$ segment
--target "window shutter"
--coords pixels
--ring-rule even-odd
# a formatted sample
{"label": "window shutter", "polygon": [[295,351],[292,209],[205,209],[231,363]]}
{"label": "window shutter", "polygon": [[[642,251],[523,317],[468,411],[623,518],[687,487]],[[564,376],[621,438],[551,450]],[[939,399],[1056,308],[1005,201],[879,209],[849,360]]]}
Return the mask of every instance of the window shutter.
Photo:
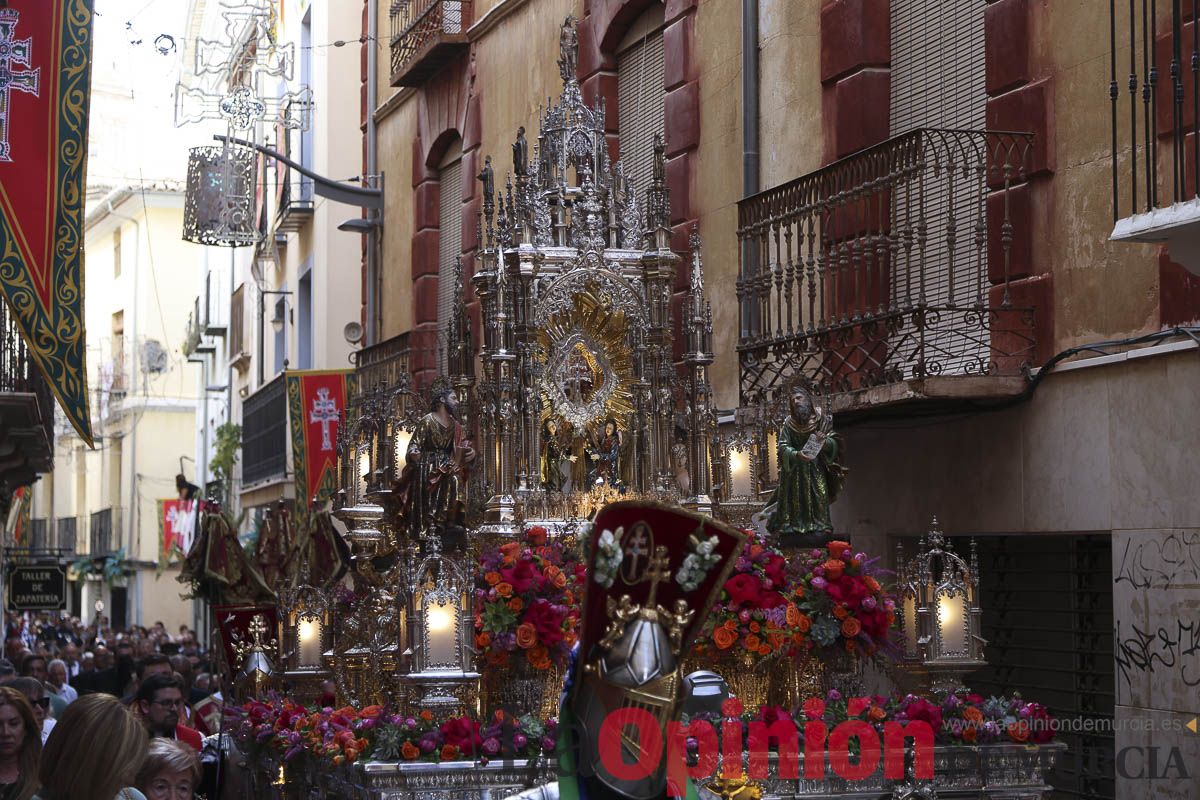
{"label": "window shutter", "polygon": [[984,28],[984,4],[978,0],[891,0],[890,136],[896,136],[918,127],[984,130],[986,107]]}
{"label": "window shutter", "polygon": [[[890,136],[898,136],[918,128],[947,128],[983,131],[986,126],[984,19],[985,4],[976,0],[891,0]],[[978,174],[962,175],[963,153],[954,153],[954,161],[961,169],[951,178],[944,170],[935,175],[932,166],[926,167],[924,205],[928,234],[924,264],[926,302],[931,305],[969,307],[981,298],[980,276],[986,272],[986,253],[976,254],[974,226],[984,211],[984,195]],[[960,356],[953,361],[939,360],[939,366],[947,373],[959,372],[988,354],[985,341],[975,351],[941,341],[951,330],[945,325],[927,332],[927,358],[938,359],[938,354],[953,352]],[[897,274],[892,281],[892,293],[902,299],[908,282]],[[951,215],[955,223],[953,255],[947,236]],[[912,300],[916,301],[918,276],[913,274]]]}
{"label": "window shutter", "polygon": [[620,151],[626,170],[641,202],[651,182],[654,139],[656,134],[663,134],[665,127],[665,56],[663,31],[659,28],[639,39],[617,56]]}
{"label": "window shutter", "polygon": [[462,193],[462,163],[460,159],[442,167],[440,174],[439,278],[437,315],[439,335],[439,360],[444,367],[445,353],[445,338],[453,311],[455,284],[455,260],[461,253]]}

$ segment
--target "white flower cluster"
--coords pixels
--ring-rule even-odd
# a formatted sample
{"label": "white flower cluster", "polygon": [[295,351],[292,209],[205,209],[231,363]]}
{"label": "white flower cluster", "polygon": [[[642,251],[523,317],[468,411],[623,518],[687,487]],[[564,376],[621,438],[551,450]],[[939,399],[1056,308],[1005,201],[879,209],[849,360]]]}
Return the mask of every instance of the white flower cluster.
{"label": "white flower cluster", "polygon": [[624,558],[624,552],[621,545],[621,541],[624,535],[624,527],[619,527],[615,533],[607,529],[602,532],[598,540],[598,551],[594,566],[594,578],[599,585],[605,588],[611,588]]}
{"label": "white flower cluster", "polygon": [[690,551],[675,575],[676,581],[684,591],[689,592],[695,590],[705,579],[712,568],[720,561],[720,557],[714,553],[718,542],[718,537],[713,536],[706,540],[701,540],[694,535],[689,538]]}

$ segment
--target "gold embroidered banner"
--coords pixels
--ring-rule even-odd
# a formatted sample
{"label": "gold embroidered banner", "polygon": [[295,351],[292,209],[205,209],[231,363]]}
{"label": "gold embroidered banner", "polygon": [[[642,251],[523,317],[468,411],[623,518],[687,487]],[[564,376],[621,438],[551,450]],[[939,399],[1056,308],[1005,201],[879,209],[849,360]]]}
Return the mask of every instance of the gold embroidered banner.
{"label": "gold embroidered banner", "polygon": [[92,442],[86,374],[82,271],[83,231],[92,31],[92,0],[9,0],[0,12],[0,290],[31,352],[70,422],[89,446]]}

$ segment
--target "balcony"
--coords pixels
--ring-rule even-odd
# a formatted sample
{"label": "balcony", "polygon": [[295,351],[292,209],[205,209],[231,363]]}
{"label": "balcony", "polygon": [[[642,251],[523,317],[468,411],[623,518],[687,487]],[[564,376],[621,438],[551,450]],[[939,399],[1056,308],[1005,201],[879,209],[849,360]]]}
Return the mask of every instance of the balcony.
{"label": "balcony", "polygon": [[1015,230],[1009,211],[1009,191],[1024,178],[1032,137],[1028,134],[918,129],[739,202],[740,274],[736,285],[742,316],[738,347],[742,406],[778,402],[792,381],[805,378],[832,395],[835,413],[857,412],[880,406],[934,399],[950,402],[1016,395],[1025,385],[1023,374],[1035,355],[1034,308],[1015,306],[1009,291],[1013,249],[1029,232]]}
{"label": "balcony", "polygon": [[391,31],[390,47],[391,55],[391,85],[398,87],[418,87],[447,63],[466,49],[468,40],[466,34],[472,20],[472,0],[393,0],[389,12]]}
{"label": "balcony", "polygon": [[285,376],[282,374],[245,399],[243,407],[242,454],[242,483],[247,487],[285,479],[287,472],[287,452],[288,420]]}
{"label": "balcony", "polygon": [[[1110,4],[1110,34],[1116,48],[1129,51],[1129,71],[1118,84],[1118,60],[1115,53],[1110,58],[1110,79],[1113,228],[1110,238],[1115,241],[1169,245],[1171,259],[1200,276],[1200,139],[1195,130],[1200,109],[1200,44],[1192,21],[1183,21],[1184,11],[1179,0],[1175,0],[1152,20],[1145,9]],[[1195,9],[1189,5],[1186,10],[1189,17]]]}
{"label": "balcony", "polygon": [[57,528],[54,546],[60,550],[70,553],[74,553],[77,548],[78,519],[73,517],[59,518],[57,521]]}
{"label": "balcony", "polygon": [[228,330],[229,313],[224,303],[228,282],[228,273],[222,270],[211,270],[206,274],[204,292],[195,298],[193,308],[189,315],[182,350],[187,358],[195,354],[214,354],[218,349],[213,337],[224,337]]}
{"label": "balcony", "polygon": [[[276,172],[277,184],[275,232],[298,232],[313,218],[315,208],[313,186],[313,180],[285,165],[279,164]],[[293,131],[284,129],[283,134],[283,144],[285,155],[297,161],[302,161],[303,154],[294,152],[292,141]]]}
{"label": "balcony", "polygon": [[28,545],[32,551],[44,551],[49,545],[47,534],[49,526],[49,520],[42,518],[31,519],[30,534]]}
{"label": "balcony", "polygon": [[240,372],[245,372],[250,362],[250,355],[247,349],[245,337],[245,284],[243,283],[232,293],[230,305],[230,325],[228,343],[228,355],[231,365]]}
{"label": "balcony", "polygon": [[110,507],[91,514],[89,524],[89,555],[93,558],[103,558],[117,551],[120,546],[120,542],[122,509],[118,507]]}
{"label": "balcony", "polygon": [[382,387],[394,388],[410,374],[410,333],[404,333],[384,341],[364,348],[355,353],[356,375],[360,392]]}
{"label": "balcony", "polygon": [[54,421],[54,399],[49,386],[33,359],[14,321],[10,318],[7,304],[0,300],[0,491],[11,491],[20,486],[34,482],[41,473],[49,472],[53,467]]}

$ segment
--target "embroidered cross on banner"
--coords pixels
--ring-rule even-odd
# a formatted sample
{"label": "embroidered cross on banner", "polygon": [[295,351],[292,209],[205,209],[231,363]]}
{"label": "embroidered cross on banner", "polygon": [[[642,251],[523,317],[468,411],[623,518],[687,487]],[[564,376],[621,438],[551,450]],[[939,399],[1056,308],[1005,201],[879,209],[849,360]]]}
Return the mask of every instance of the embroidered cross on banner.
{"label": "embroidered cross on banner", "polygon": [[[0,10],[0,161],[11,162],[9,135],[13,89],[39,97],[40,68],[30,69],[32,50],[32,38],[16,39],[15,30],[19,20],[19,11],[3,6]],[[16,67],[28,68],[17,72]]]}
{"label": "embroidered cross on banner", "polygon": [[313,399],[310,415],[310,423],[320,423],[322,431],[322,438],[321,451],[329,451],[333,449],[329,426],[339,420],[337,404],[330,396],[330,389],[320,387],[317,391],[317,397]]}

